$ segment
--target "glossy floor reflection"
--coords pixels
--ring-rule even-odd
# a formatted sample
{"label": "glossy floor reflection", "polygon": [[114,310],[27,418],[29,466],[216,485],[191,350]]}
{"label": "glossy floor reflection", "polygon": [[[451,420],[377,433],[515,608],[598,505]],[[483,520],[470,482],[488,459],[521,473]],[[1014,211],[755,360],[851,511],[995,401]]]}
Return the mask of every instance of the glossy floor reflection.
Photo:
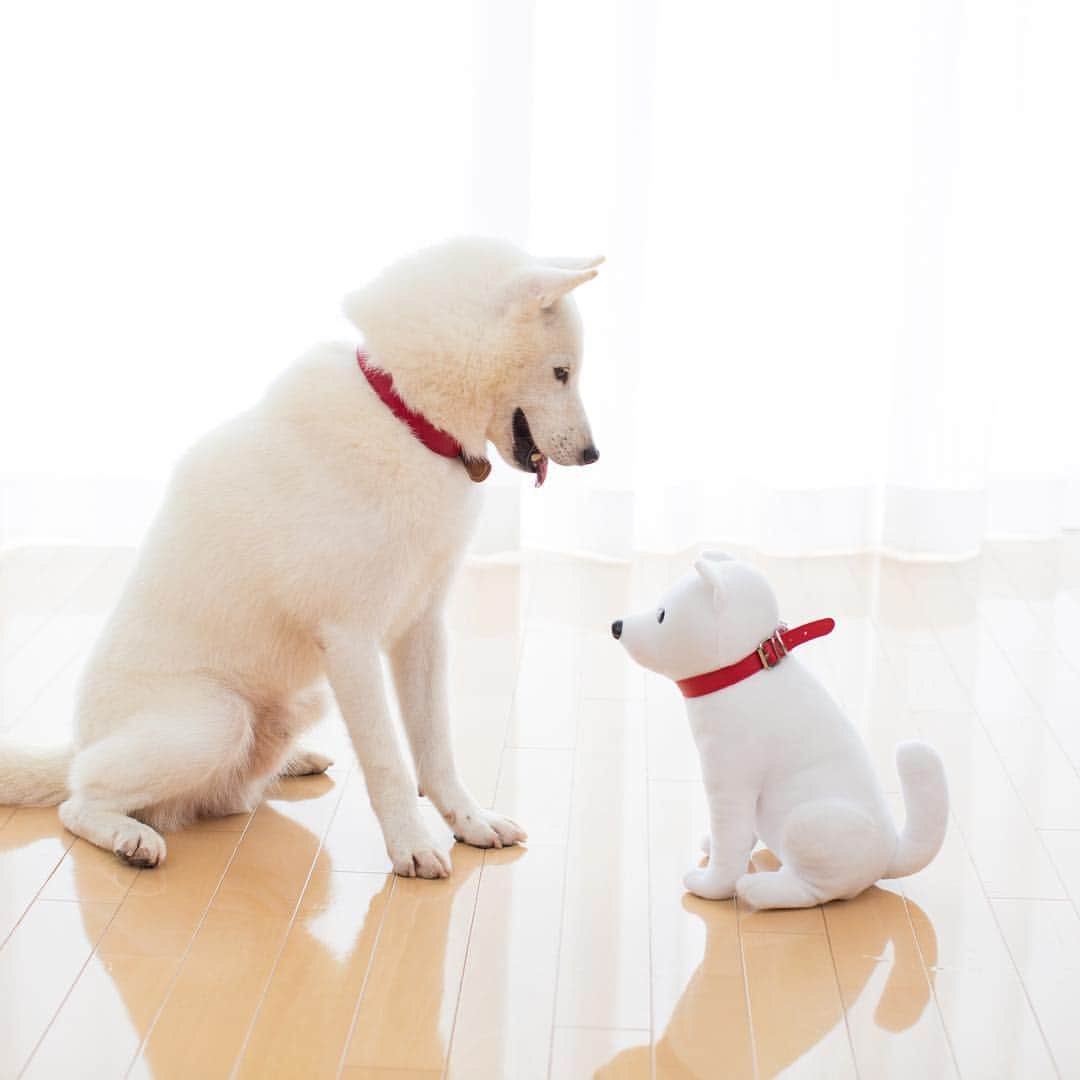
{"label": "glossy floor reflection", "polygon": [[[817,910],[750,914],[687,896],[681,886],[705,818],[697,765],[678,693],[630,664],[605,633],[611,619],[652,599],[690,558],[643,558],[623,567],[544,555],[468,566],[455,596],[453,689],[460,764],[474,792],[527,824],[529,848],[490,853],[454,848],[455,875],[443,883],[394,880],[340,723],[330,716],[315,741],[338,759],[328,776],[284,781],[253,815],[205,822],[171,838],[167,865],[139,873],[63,831],[53,809],[0,809],[0,1077],[487,1077],[1080,1076],[1080,1031],[1075,1023],[1080,957],[1080,537],[1052,543],[999,545],[967,564],[913,566],[868,557],[761,561],[776,583],[788,620],[835,615],[839,629],[804,654],[859,724],[891,793],[895,741],[919,734],[938,745],[948,764],[955,806],[945,850],[923,874]],[[43,742],[65,738],[80,664],[130,565],[131,552],[70,547],[18,549],[0,559],[0,732]]]}

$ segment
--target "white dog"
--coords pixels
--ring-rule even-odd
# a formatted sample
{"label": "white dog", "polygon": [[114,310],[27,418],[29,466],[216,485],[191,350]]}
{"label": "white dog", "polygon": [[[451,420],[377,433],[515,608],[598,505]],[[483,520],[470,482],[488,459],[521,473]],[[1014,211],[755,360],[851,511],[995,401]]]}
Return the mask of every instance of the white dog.
{"label": "white dog", "polygon": [[[0,803],[61,803],[60,818],[71,831],[139,866],[155,866],[165,855],[165,842],[155,829],[176,829],[195,817],[249,810],[276,775],[323,771],[328,759],[296,748],[296,738],[323,712],[322,680],[328,678],[350,733],[395,871],[407,876],[446,877],[451,866],[422,819],[416,786],[432,800],[460,840],[483,847],[513,844],[526,836],[515,822],[480,807],[460,782],[451,756],[443,602],[477,515],[488,440],[506,461],[544,481],[548,463],[587,464],[598,458],[579,393],[582,331],[570,291],[594,277],[600,260],[537,260],[508,245],[488,240],[459,240],[415,254],[346,300],[346,312],[364,334],[363,352],[349,344],[318,346],[281,377],[258,405],[203,439],[182,460],[130,580],[88,664],[80,691],[75,745],[58,753],[0,746]],[[403,759],[385,701],[379,656],[389,655],[417,777]]]}
{"label": "white dog", "polygon": [[[897,763],[908,816],[899,836],[861,739],[830,694],[789,650],[833,628],[829,619],[790,630],[780,624],[776,596],[760,570],[718,554],[708,554],[664,596],[658,609],[613,623],[612,632],[637,662],[676,681],[687,698],[687,711],[700,756],[710,815],[707,867],[689,872],[684,881],[690,891],[709,900],[737,896],[753,908],[805,907],[857,894],[878,880],[912,874],[928,864],[942,845],[949,811],[945,772],[938,754],[923,742],[904,742],[897,749]],[[747,861],[758,837],[782,860],[777,872],[747,873]]]}

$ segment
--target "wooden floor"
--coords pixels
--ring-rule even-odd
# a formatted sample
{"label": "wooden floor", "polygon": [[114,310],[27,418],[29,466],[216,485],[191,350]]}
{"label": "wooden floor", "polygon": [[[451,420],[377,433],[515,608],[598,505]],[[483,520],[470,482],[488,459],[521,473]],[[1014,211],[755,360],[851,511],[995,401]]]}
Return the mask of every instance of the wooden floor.
{"label": "wooden floor", "polygon": [[[915,566],[869,558],[766,561],[789,621],[833,614],[838,631],[801,652],[858,720],[890,793],[898,788],[891,758],[896,740],[921,734],[946,757],[955,807],[945,850],[926,872],[821,910],[756,914],[686,896],[680,886],[706,820],[695,758],[677,691],[634,668],[606,633],[613,617],[648,605],[688,558],[641,560],[629,567],[540,556],[468,567],[455,600],[454,696],[460,763],[477,796],[518,818],[531,832],[528,848],[485,853],[457,846],[450,881],[394,880],[339,721],[331,717],[314,742],[338,757],[329,776],[286,781],[253,816],[210,821],[170,838],[167,865],[140,873],[65,833],[53,809],[0,809],[0,1077],[435,1077],[726,1077],[790,1075],[924,1077],[1080,1077],[1080,537],[1053,543],[995,546],[976,562]],[[19,549],[1,561],[0,729],[47,742],[65,738],[80,664],[132,560],[127,550]]]}

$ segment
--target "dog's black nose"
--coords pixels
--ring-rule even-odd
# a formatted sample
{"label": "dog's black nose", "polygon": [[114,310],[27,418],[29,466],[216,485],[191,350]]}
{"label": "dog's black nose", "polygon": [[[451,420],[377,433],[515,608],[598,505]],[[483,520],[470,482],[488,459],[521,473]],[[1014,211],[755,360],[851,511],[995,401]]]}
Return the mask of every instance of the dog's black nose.
{"label": "dog's black nose", "polygon": [[596,447],[592,445],[588,445],[582,452],[582,462],[585,466],[596,462],[599,458],[599,453]]}
{"label": "dog's black nose", "polygon": [[621,636],[623,625],[622,620],[617,620],[612,623],[611,630],[613,637],[618,640]]}

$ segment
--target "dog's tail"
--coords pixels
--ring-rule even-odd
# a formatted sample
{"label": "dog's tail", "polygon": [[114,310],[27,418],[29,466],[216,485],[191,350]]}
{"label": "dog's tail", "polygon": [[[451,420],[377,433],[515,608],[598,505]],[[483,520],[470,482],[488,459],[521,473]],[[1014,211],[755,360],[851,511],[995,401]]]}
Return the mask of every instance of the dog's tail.
{"label": "dog's tail", "polygon": [[46,806],[55,805],[65,800],[68,794],[68,772],[75,750],[71,745],[43,748],[27,747],[0,738],[0,805],[27,805]]}
{"label": "dog's tail", "polygon": [[920,741],[905,741],[897,746],[896,759],[906,810],[905,824],[899,835],[897,848],[883,877],[894,878],[910,875],[922,869],[935,857],[943,844],[948,818],[948,790],[943,762],[935,750]]}

